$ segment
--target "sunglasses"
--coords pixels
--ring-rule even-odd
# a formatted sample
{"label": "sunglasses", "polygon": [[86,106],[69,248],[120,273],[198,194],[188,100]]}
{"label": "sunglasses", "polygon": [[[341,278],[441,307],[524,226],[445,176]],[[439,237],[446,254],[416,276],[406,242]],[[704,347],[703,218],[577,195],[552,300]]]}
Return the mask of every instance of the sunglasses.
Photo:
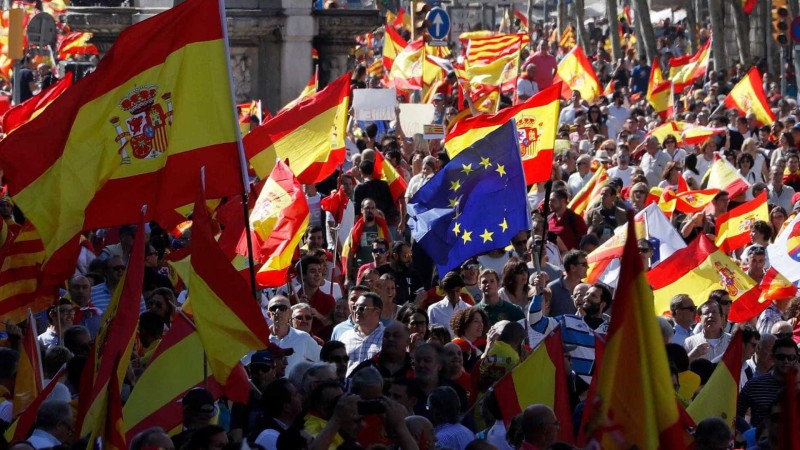
{"label": "sunglasses", "polygon": [[268,308],[268,311],[273,313],[278,312],[284,312],[288,310],[289,306],[284,305],[280,304],[282,305],[275,305],[271,307]]}
{"label": "sunglasses", "polygon": [[794,362],[798,359],[797,355],[779,354],[774,354],[773,357],[774,360],[779,361],[790,362]]}
{"label": "sunglasses", "polygon": [[385,248],[373,248],[372,251],[373,254],[383,254],[387,253],[387,249]]}
{"label": "sunglasses", "polygon": [[462,267],[466,270],[474,270],[479,268],[480,267],[476,264],[469,264]]}
{"label": "sunglasses", "polygon": [[291,318],[294,320],[311,321],[313,318],[313,316],[309,315],[298,315]]}
{"label": "sunglasses", "polygon": [[359,305],[354,308],[354,310],[356,313],[363,314],[369,309],[377,309],[377,308],[373,306],[369,306]]}
{"label": "sunglasses", "polygon": [[696,312],[697,308],[696,306],[691,306],[689,307],[679,307],[678,310],[681,310],[693,312],[693,313]]}

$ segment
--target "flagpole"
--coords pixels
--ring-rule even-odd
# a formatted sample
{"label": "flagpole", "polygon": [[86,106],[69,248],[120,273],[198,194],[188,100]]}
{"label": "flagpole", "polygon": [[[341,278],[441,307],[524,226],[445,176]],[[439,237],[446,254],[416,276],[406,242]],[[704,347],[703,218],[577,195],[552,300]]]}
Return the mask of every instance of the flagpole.
{"label": "flagpole", "polygon": [[260,302],[257,289],[252,234],[250,223],[249,202],[249,194],[250,188],[249,179],[247,173],[247,161],[243,146],[241,132],[239,126],[235,102],[235,93],[232,75],[229,62],[230,60],[230,49],[224,0],[218,0],[218,6],[220,13],[226,58],[226,67],[227,67],[229,90],[232,102],[232,118],[237,139],[237,147],[240,163],[240,169],[242,180],[242,204],[244,220],[246,242],[248,252],[247,256],[251,288],[253,298],[256,302]]}

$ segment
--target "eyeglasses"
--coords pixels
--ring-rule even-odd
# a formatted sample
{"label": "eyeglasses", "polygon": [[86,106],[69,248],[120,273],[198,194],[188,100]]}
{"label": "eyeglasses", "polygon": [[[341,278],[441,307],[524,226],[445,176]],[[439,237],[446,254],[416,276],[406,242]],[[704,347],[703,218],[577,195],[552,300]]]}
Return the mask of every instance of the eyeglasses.
{"label": "eyeglasses", "polygon": [[268,308],[268,311],[273,313],[278,312],[284,312],[288,310],[290,306],[279,304],[278,305],[274,305]]}
{"label": "eyeglasses", "polygon": [[359,305],[354,308],[355,313],[363,314],[369,309],[377,309],[377,307],[371,306]]}
{"label": "eyeglasses", "polygon": [[385,248],[373,248],[372,251],[373,254],[383,254],[387,253],[387,249]]}
{"label": "eyeglasses", "polygon": [[615,148],[613,147],[605,147],[601,149],[611,152],[614,152],[615,150]]}
{"label": "eyeglasses", "polygon": [[469,264],[462,267],[466,270],[474,270],[479,268],[480,267],[476,264]]}
{"label": "eyeglasses", "polygon": [[309,315],[298,315],[291,318],[294,320],[311,321],[313,318],[313,316]]}
{"label": "eyeglasses", "polygon": [[693,306],[686,307],[682,307],[676,308],[679,310],[689,311],[693,313],[696,312],[697,308],[696,306],[692,305]]}
{"label": "eyeglasses", "polygon": [[777,361],[788,362],[794,362],[798,359],[797,355],[793,355],[785,354],[777,353],[779,354],[773,354],[773,359]]}

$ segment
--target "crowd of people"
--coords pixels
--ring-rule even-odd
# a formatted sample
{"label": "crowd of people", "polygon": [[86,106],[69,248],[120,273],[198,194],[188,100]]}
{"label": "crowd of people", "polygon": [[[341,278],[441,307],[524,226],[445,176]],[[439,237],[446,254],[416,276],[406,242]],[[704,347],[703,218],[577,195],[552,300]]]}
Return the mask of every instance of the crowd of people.
{"label": "crowd of people", "polygon": [[[450,161],[441,141],[405,135],[398,123],[352,123],[348,133],[349,158],[343,169],[326,182],[305,188],[311,216],[291,279],[285,287],[262,291],[262,310],[270,331],[270,346],[242,356],[252,387],[247,404],[233,403],[199,387],[182,395],[182,426],[178,433],[155,427],[130,438],[129,449],[194,449],[261,448],[269,450],[388,448],[413,449],[554,449],[574,447],[557,439],[560,423],[550,405],[529,404],[517,418],[504,418],[493,386],[560,326],[568,365],[569,402],[576,434],[596,365],[595,338],[607,335],[614,311],[614,290],[602,283],[586,284],[588,254],[612,237],[615,229],[654,200],[648,196],[653,187],[671,189],[684,179],[690,189],[699,189],[712,163],[720,157],[732,163],[751,186],[736,198],[721,190],[703,212],[672,215],[673,227],[687,243],[701,234],[714,237],[717,217],[767,191],[770,220],[752,223],[751,243],[729,255],[758,283],[769,267],[766,250],[800,208],[800,110],[793,99],[782,98],[766,73],[764,87],[778,120],[760,126],[753,115],[717,107],[746,69],[739,63],[730,74],[713,70],[676,98],[676,117],[688,123],[725,129],[699,145],[683,145],[677,133],[661,140],[647,133],[662,123],[645,98],[651,65],[631,48],[615,63],[603,47],[608,31],[593,25],[589,29],[594,69],[603,84],[613,80],[613,92],[588,103],[575,90],[562,106],[557,137],[568,144],[553,159],[551,196],[545,199],[543,185],[529,194],[532,226],[488,253],[474,256],[449,273],[437,273],[431,258],[406,228],[406,203]],[[35,428],[27,440],[0,445],[17,450],[86,446],[74,427],[74,402],[80,392],[80,375],[135,245],[146,245],[142,312],[129,372],[122,389],[125,401],[180,311],[186,293],[168,269],[164,256],[191,243],[190,230],[177,237],[150,223],[147,243],[134,242],[135,229],[128,226],[91,235],[82,249],[75,276],[68,280],[62,296],[38,317],[44,379],[51,380],[65,363],[66,373],[38,411]],[[736,333],[742,333],[744,343],[736,417],[705,419],[693,430],[697,449],[739,448],[776,449],[784,378],[800,367],[800,297],[777,299],[747,324],[727,321],[732,301],[723,285],[705,298],[688,291],[671,299],[668,313],[651,322],[663,334],[677,399],[688,406],[702,389]],[[550,85],[563,50],[548,40],[549,27],[532,29],[531,53],[524,51],[517,91],[501,96],[501,108],[526,100]],[[0,421],[8,426],[14,420],[14,384],[22,336],[31,323],[6,323],[7,346],[0,347]],[[431,97],[437,122],[447,125],[466,105],[459,105],[457,77],[448,76]],[[602,165],[610,177],[596,202],[581,215],[568,206]],[[686,54],[686,30],[665,22],[659,31],[658,50],[665,59]],[[379,160],[387,160],[408,184],[405,193],[397,196],[376,172]],[[0,215],[10,228],[18,227],[22,217],[9,197],[0,198]],[[363,66],[353,71],[353,88],[375,85]],[[645,268],[654,261],[653,241],[638,241]],[[703,26],[700,40],[710,36]]]}

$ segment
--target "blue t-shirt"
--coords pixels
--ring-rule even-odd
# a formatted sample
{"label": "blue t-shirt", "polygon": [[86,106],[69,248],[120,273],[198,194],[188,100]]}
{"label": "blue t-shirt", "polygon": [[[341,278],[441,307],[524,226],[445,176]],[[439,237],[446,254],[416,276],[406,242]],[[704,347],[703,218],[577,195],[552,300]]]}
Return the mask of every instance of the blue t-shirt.
{"label": "blue t-shirt", "polygon": [[651,68],[648,66],[637,65],[633,69],[631,73],[631,77],[633,81],[632,86],[632,92],[646,92],[648,86]]}

